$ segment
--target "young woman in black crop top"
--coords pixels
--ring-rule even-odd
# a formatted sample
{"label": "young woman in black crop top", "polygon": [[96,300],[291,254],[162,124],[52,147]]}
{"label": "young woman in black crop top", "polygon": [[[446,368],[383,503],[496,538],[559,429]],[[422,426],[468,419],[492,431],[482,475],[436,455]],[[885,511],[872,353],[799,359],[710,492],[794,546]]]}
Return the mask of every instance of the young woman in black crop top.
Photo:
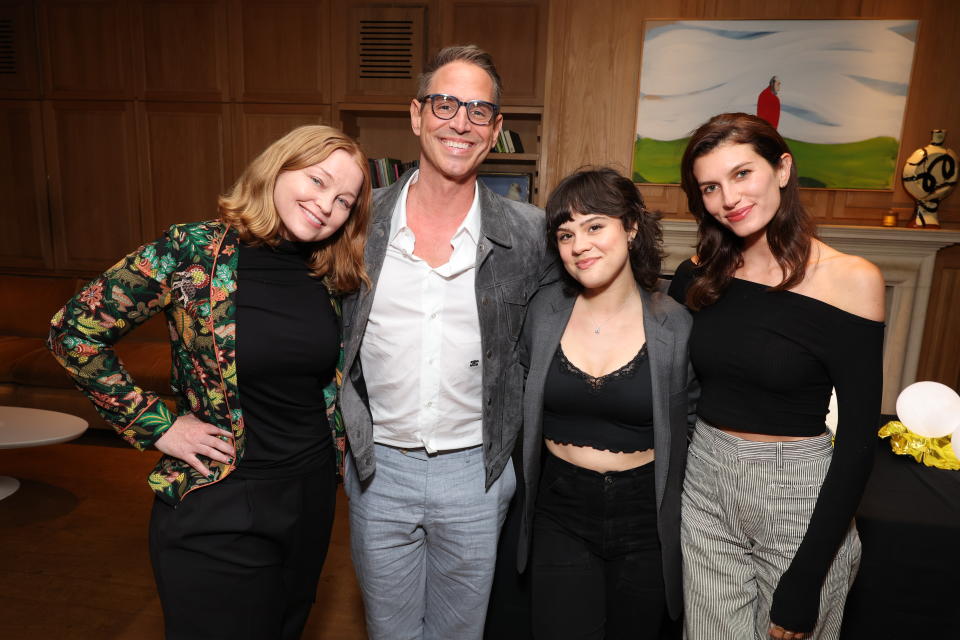
{"label": "young woman in black crop top", "polygon": [[[814,224],[799,201],[797,170],[788,146],[774,128],[756,116],[739,113],[717,115],[694,132],[681,162],[682,185],[700,228],[696,259],[679,267],[670,292],[694,311],[694,326],[690,341],[691,359],[703,389],[684,482],[682,529],[686,637],[692,640],[721,638],[838,638],[846,593],[855,575],[860,551],[852,519],[870,470],[881,395],[884,281],[877,268],[862,258],[839,253],[816,238]],[[832,387],[836,389],[840,415],[834,444],[824,422]]]}
{"label": "young woman in black crop top", "polygon": [[688,313],[660,290],[660,230],[656,216],[647,211],[634,184],[611,169],[579,171],[563,180],[547,201],[547,236],[558,251],[567,279],[541,289],[528,308],[521,351],[528,369],[524,404],[524,496],[519,563],[522,572],[530,549],[534,636],[538,638],[671,638],[681,609],[679,537],[679,503],[693,384],[686,347],[691,321]]}

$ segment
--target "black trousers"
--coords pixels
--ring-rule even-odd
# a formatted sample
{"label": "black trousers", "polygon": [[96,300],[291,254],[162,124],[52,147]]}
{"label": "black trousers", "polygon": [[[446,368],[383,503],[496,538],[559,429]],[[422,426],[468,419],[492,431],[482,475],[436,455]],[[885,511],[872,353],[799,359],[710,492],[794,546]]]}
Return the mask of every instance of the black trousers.
{"label": "black trousers", "polygon": [[534,517],[532,549],[532,600],[534,637],[546,640],[583,639],[658,639],[672,635],[676,626],[668,620],[657,526],[653,463],[622,472],[600,473],[578,467],[546,453]]}
{"label": "black trousers", "polygon": [[240,470],[217,484],[191,492],[176,508],[155,499],[150,526],[150,552],[165,620],[166,640],[220,639],[289,640],[299,638],[309,615],[329,542],[336,497],[335,463],[332,454],[322,467],[306,475],[284,478],[245,477]]}
{"label": "black trousers", "polygon": [[495,570],[484,630],[484,640],[532,640],[531,615],[530,572],[529,568],[522,574],[517,572],[517,560],[520,530],[524,500],[522,474],[518,472],[517,489],[509,506],[499,540]]}

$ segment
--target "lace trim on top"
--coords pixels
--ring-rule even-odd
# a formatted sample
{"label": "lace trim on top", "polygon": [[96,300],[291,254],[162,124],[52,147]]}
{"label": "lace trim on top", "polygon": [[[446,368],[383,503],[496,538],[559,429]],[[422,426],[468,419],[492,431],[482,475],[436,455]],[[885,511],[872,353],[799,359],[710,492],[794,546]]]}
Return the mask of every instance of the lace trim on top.
{"label": "lace trim on top", "polygon": [[568,445],[580,447],[587,447],[596,450],[614,453],[632,453],[648,450],[653,447],[646,447],[642,449],[636,446],[620,448],[600,443],[592,439],[586,438],[576,440],[548,437],[547,439],[557,444],[564,445]]}
{"label": "lace trim on top", "polygon": [[598,377],[595,377],[583,371],[567,359],[562,347],[562,345],[558,345],[557,354],[562,370],[577,376],[586,382],[590,389],[590,391],[595,393],[599,391],[607,381],[632,376],[636,370],[638,365],[647,357],[647,344],[645,342],[635,356],[627,363],[621,367],[611,372]]}

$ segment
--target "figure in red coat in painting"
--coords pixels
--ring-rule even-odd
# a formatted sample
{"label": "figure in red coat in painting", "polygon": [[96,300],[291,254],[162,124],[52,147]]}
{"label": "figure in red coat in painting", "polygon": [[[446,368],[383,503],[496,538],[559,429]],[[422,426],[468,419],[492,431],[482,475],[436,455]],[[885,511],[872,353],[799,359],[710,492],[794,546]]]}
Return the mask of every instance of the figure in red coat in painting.
{"label": "figure in red coat in painting", "polygon": [[777,129],[780,115],[780,99],[777,97],[779,92],[781,83],[776,76],[772,76],[769,82],[769,86],[758,95],[756,115],[769,123],[773,127]]}

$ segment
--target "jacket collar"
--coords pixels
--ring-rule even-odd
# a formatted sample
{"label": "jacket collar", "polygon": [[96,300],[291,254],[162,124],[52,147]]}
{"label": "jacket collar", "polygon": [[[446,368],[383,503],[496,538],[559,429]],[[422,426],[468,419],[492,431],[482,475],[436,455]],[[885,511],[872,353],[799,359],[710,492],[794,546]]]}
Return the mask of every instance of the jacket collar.
{"label": "jacket collar", "polygon": [[[644,316],[658,325],[663,325],[667,318],[667,313],[664,301],[664,294],[661,290],[665,282],[661,280],[658,283],[658,289],[652,292],[646,290],[642,288],[638,287],[644,309]],[[558,313],[571,310],[577,298],[577,295],[569,295],[565,290],[563,294],[557,297],[552,301],[553,310]],[[562,281],[558,286],[563,287]]]}
{"label": "jacket collar", "polygon": [[[512,247],[513,243],[508,216],[498,197],[480,181],[478,185],[480,204],[480,234],[494,243],[507,248]],[[409,171],[396,182],[378,193],[372,224],[383,229],[384,235],[388,234],[393,213],[400,195],[404,192],[404,187],[413,175],[413,171]]]}

